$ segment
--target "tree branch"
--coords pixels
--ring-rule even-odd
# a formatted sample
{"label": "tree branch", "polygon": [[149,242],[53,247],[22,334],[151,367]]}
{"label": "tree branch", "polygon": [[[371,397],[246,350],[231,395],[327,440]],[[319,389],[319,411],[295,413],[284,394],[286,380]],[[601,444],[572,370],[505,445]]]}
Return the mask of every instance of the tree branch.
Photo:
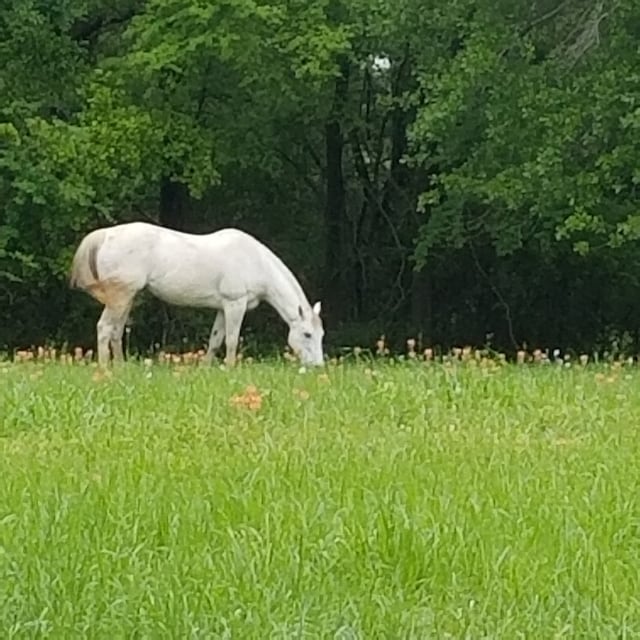
{"label": "tree branch", "polygon": [[313,193],[318,197],[319,201],[323,201],[324,193],[320,185],[319,185],[310,179],[306,170],[301,167],[298,163],[282,150],[277,150],[277,154],[288,164],[295,169],[298,174]]}
{"label": "tree branch", "polygon": [[81,41],[93,40],[103,31],[111,27],[117,26],[125,23],[132,19],[136,14],[136,8],[132,8],[121,15],[110,18],[105,18],[105,16],[97,16],[93,18],[84,20],[80,20],[74,23],[70,29],[70,35],[74,40]]}
{"label": "tree branch", "polygon": [[[516,33],[515,38],[516,42],[520,40],[530,33],[533,29],[550,20],[562,12],[568,4],[569,0],[562,0],[556,7],[544,14],[534,19],[523,27]],[[503,49],[498,56],[500,59],[504,57],[512,50],[516,43],[512,43]]]}
{"label": "tree branch", "polygon": [[508,333],[513,346],[517,350],[520,348],[514,336],[512,319],[509,305],[497,287],[486,272],[481,265],[475,250],[474,244],[470,242],[469,245],[477,270],[486,280],[497,299],[499,303],[504,309]]}

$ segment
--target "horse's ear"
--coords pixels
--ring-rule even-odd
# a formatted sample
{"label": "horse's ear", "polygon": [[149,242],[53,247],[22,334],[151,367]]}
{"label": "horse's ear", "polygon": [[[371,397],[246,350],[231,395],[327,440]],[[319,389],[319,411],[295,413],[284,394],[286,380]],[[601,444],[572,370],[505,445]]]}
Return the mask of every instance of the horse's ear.
{"label": "horse's ear", "polygon": [[321,311],[321,303],[322,302],[318,301],[314,304],[313,309],[314,314],[319,316]]}
{"label": "horse's ear", "polygon": [[304,313],[302,308],[299,304],[298,310],[300,319],[304,319]]}

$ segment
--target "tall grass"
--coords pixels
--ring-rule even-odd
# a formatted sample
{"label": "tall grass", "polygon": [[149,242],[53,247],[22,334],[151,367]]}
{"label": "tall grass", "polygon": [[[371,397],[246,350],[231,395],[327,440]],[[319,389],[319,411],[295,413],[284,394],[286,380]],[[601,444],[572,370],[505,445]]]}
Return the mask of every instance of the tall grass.
{"label": "tall grass", "polygon": [[640,375],[632,368],[602,374],[588,368],[502,366],[492,369],[407,363],[375,366],[353,365],[300,375],[293,366],[256,364],[225,372],[215,368],[125,365],[109,377],[95,376],[93,367],[25,364],[0,368],[0,629],[2,638],[470,638],[640,638],[640,474],[639,469]]}

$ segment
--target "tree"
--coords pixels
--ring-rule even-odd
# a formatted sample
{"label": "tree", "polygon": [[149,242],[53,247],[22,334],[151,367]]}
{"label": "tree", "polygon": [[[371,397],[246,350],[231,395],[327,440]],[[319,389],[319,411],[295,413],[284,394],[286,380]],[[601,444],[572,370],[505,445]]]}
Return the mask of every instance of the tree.
{"label": "tree", "polygon": [[[67,291],[65,278],[71,254],[81,235],[95,226],[141,218],[196,232],[228,225],[242,226],[268,242],[301,274],[307,288],[322,289],[331,343],[341,325],[345,342],[371,341],[383,327],[400,338],[421,331],[426,341],[482,341],[489,332],[501,346],[555,340],[591,345],[632,327],[640,270],[634,249],[640,223],[636,209],[638,104],[637,41],[640,14],[631,0],[542,2],[435,2],[363,0],[220,0],[209,4],[188,0],[137,1],[69,0],[53,5],[33,0],[19,0],[0,12],[0,272],[1,341],[11,344],[69,337],[91,343],[95,310]],[[141,346],[188,335],[195,340],[200,333],[193,312],[165,317],[145,305],[134,313],[146,328]]]}

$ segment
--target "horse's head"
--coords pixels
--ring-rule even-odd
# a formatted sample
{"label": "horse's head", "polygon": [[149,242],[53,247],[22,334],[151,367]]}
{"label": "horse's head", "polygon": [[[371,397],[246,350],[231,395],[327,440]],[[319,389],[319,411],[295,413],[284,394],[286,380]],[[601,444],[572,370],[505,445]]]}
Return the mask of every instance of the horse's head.
{"label": "horse's head", "polygon": [[294,352],[300,359],[303,365],[312,366],[320,366],[324,364],[323,351],[323,342],[324,332],[323,325],[320,315],[321,306],[320,302],[316,302],[312,309],[305,311],[300,305],[298,309],[298,316],[295,321],[291,323],[288,339],[288,343]]}

